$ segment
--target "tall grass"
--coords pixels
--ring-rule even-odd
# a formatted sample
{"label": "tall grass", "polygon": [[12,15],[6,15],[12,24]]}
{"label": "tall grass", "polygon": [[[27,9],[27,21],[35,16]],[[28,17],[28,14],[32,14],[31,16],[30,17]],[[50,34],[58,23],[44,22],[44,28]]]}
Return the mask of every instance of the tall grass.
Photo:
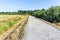
{"label": "tall grass", "polygon": [[[0,34],[1,34],[6,31],[10,28],[15,24],[17,23],[24,18],[25,18],[25,15],[15,15],[17,17],[12,17],[14,16],[14,14],[11,18],[10,20],[9,17],[7,19],[9,20],[1,21],[0,22]],[[6,16],[11,16],[12,15],[8,15]],[[4,15],[4,17],[5,17],[5,16]]]}

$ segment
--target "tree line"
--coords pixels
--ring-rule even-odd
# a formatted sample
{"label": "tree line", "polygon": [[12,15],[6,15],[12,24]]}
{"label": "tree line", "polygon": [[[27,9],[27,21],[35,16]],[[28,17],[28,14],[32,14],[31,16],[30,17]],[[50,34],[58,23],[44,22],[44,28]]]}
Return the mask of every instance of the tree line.
{"label": "tree line", "polygon": [[18,12],[0,12],[0,15],[16,15],[23,14],[27,14],[26,11],[20,10],[16,11]]}
{"label": "tree line", "polygon": [[48,9],[44,9],[38,10],[34,10],[32,14],[30,12],[30,14],[34,16],[45,20],[53,23],[56,22],[60,22],[60,6],[56,6],[54,7],[52,6]]}
{"label": "tree line", "polygon": [[52,6],[48,9],[44,9],[44,8],[40,10],[18,10],[18,12],[0,12],[0,14],[5,14],[12,15],[10,14],[14,15],[18,15],[21,14],[19,15],[27,14],[40,18],[53,23],[56,22],[60,22],[60,6],[53,6],[55,7]]}

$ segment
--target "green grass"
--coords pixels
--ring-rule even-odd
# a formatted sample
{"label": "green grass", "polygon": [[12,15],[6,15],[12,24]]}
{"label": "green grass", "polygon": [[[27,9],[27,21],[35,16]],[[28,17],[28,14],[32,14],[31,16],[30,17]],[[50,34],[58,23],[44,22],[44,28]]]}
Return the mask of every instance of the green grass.
{"label": "green grass", "polygon": [[[24,18],[25,18],[26,15],[21,15],[23,16],[18,16],[14,19],[9,20],[0,22],[0,34],[1,34],[6,31],[10,28],[15,24],[16,24],[21,20]],[[12,15],[12,17],[13,17],[13,16]]]}

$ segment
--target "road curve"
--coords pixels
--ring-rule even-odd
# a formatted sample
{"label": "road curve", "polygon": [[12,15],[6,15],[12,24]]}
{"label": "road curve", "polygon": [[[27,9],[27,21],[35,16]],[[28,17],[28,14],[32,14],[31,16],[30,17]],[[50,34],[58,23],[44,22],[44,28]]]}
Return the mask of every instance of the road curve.
{"label": "road curve", "polygon": [[34,17],[30,16],[29,17],[29,18],[24,30],[24,35],[22,39],[23,40],[60,40],[60,30],[59,30],[48,24]]}

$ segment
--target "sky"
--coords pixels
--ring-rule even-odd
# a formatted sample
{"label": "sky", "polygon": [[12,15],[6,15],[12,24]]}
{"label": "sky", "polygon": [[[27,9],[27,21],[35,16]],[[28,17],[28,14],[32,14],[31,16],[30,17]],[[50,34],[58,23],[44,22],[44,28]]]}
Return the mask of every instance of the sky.
{"label": "sky", "polygon": [[12,11],[25,10],[33,10],[45,8],[46,9],[52,6],[52,5],[55,6],[60,6],[60,0],[0,0],[0,11]]}

